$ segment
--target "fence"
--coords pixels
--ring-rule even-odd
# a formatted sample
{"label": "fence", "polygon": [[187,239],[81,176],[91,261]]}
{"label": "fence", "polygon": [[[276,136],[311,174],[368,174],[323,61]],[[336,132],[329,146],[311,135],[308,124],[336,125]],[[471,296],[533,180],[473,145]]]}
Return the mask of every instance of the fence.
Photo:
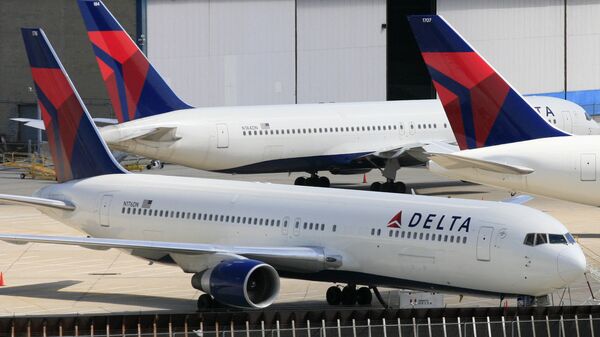
{"label": "fence", "polygon": [[504,315],[497,315],[499,308],[484,308],[487,316],[464,316],[469,312],[474,313],[483,312],[478,308],[464,308],[457,311],[441,309],[417,310],[359,310],[306,312],[236,312],[148,315],[98,316],[94,317],[80,316],[60,317],[0,318],[0,336],[50,337],[56,336],[108,337],[113,336],[136,337],[340,337],[519,337],[584,337],[600,335],[600,311],[597,306],[581,307],[550,307],[540,310],[526,310],[527,314],[516,308],[503,309]]}

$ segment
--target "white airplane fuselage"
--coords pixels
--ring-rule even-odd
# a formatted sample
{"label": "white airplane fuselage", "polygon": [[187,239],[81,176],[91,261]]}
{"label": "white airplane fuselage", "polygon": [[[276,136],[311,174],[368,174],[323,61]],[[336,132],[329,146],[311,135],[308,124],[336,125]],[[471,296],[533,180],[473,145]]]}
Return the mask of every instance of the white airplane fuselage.
{"label": "white airplane fuselage", "polygon": [[[299,272],[275,267],[282,277],[406,288],[447,290],[462,293],[542,295],[566,286],[581,275],[585,267],[585,257],[576,243],[529,246],[523,243],[527,233],[542,233],[567,234],[566,228],[556,220],[541,212],[515,204],[343,190],[325,190],[316,188],[190,178],[126,174],[101,176],[49,186],[38,191],[37,196],[67,201],[75,205],[76,211],[46,210],[49,215],[94,237],[122,239],[254,246],[307,247],[323,247],[327,254],[341,257],[342,265],[321,270]],[[174,261],[186,272],[200,272],[208,267],[208,261],[200,256],[171,254]],[[389,228],[388,224],[400,211],[399,228]],[[157,260],[165,256],[136,252],[140,256]]]}
{"label": "white airplane fuselage", "polygon": [[[410,150],[418,145],[433,142],[455,143],[455,139],[442,106],[438,100],[412,100],[405,101],[371,102],[203,108],[181,110],[139,119],[117,125],[100,128],[102,136],[112,148],[194,168],[232,173],[313,172],[324,170],[342,173],[346,170],[351,173],[353,169],[367,169],[385,166],[386,155],[375,156],[370,160],[356,159],[371,154],[395,150],[400,159],[401,166],[419,164],[426,161],[419,151]],[[594,121],[586,120],[585,112],[577,105],[570,102],[549,97],[527,97],[528,101],[552,124],[568,132],[581,134],[600,133],[600,129]],[[147,138],[135,138],[139,134],[155,128],[172,128],[173,131]]]}
{"label": "white airplane fuselage", "polygon": [[527,174],[504,174],[473,168],[447,169],[433,162],[428,162],[429,169],[433,172],[450,178],[464,180],[517,192],[521,192],[533,194],[595,206],[600,206],[600,178],[597,161],[600,156],[600,136],[567,136],[563,137],[545,138],[461,151],[456,155],[533,169],[534,172]]}

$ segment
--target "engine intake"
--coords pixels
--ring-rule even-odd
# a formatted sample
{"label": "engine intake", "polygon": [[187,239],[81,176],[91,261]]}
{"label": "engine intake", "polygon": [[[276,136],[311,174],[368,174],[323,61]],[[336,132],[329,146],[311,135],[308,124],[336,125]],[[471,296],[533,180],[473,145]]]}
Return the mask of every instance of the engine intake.
{"label": "engine intake", "polygon": [[272,304],[278,295],[280,287],[280,280],[277,271],[271,266],[260,261],[248,259],[225,260],[214,267],[200,273],[196,273],[192,278],[192,285],[193,287],[211,295],[218,301],[231,306],[243,308],[265,308]]}

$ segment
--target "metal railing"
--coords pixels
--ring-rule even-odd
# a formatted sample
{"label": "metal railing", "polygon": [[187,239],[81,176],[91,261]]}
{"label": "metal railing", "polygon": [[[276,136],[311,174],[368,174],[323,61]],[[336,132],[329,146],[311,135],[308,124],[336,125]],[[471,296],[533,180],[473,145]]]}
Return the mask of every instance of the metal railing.
{"label": "metal railing", "polygon": [[121,336],[128,337],[292,337],[488,337],[593,337],[600,332],[600,318],[594,318],[591,314],[585,317],[575,317],[566,319],[561,316],[557,318],[543,317],[522,317],[518,316],[509,318],[503,316],[498,319],[492,319],[488,316],[484,317],[457,318],[449,321],[444,318],[398,318],[388,321],[384,318],[374,323],[369,319],[360,324],[353,318],[349,324],[342,324],[339,319],[332,325],[327,325],[324,319],[319,322],[307,321],[298,323],[293,320],[288,326],[282,326],[279,321],[275,321],[272,327],[265,327],[265,322],[261,321],[259,326],[252,326],[247,320],[245,326],[234,325],[232,320],[230,324],[221,325],[217,322],[209,327],[200,322],[198,326],[189,326],[186,321],[181,327],[170,322],[165,326],[160,326],[155,322],[150,326],[144,326],[139,322],[136,329],[127,329],[124,324],[120,329],[109,324],[98,326],[92,324],[84,326],[75,325],[74,331],[64,331],[60,324],[57,331],[48,331],[44,325],[41,332],[33,334],[30,327],[18,333],[13,326],[7,336],[13,337],[22,336],[32,337],[37,336],[47,337],[54,336],[101,337]]}

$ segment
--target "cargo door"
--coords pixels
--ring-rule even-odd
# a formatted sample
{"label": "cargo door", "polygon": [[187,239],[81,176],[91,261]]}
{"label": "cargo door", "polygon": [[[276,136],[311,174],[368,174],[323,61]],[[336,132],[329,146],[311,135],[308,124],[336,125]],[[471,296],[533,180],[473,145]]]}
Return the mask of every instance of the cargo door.
{"label": "cargo door", "polygon": [[478,236],[476,252],[477,260],[482,261],[490,261],[491,240],[493,232],[493,227],[484,226],[480,228]]}
{"label": "cargo door", "polygon": [[591,154],[581,154],[580,165],[580,181],[596,181],[596,154],[592,153]]}
{"label": "cargo door", "polygon": [[223,123],[218,123],[220,124],[216,124],[217,130],[217,148],[228,148],[229,144],[229,137],[227,125]]}

